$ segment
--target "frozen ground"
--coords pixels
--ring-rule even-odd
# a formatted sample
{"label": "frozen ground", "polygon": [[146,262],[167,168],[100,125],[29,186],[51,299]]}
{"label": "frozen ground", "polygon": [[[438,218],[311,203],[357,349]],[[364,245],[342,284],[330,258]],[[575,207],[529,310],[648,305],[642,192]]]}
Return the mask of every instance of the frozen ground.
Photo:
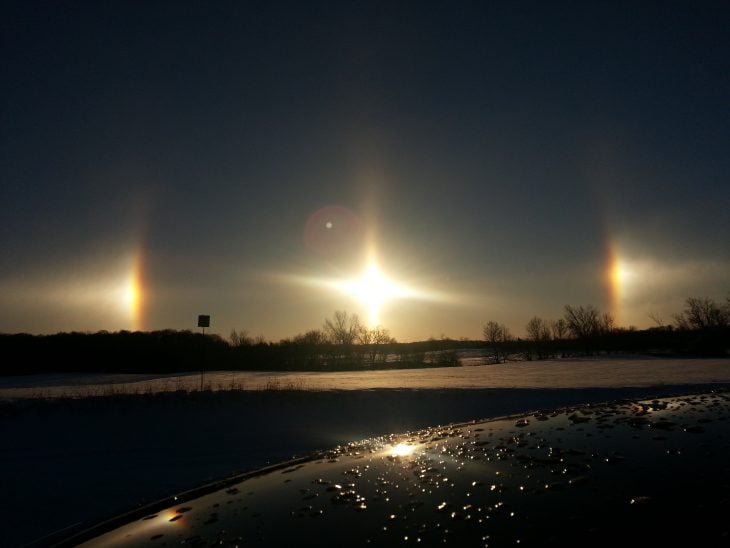
{"label": "frozen ground", "polygon": [[[218,388],[243,385],[245,391],[207,392],[169,392],[177,389],[199,387],[199,375],[155,377],[87,376],[19,377],[0,380],[0,416],[0,464],[4,473],[0,480],[0,546],[21,546],[65,527],[93,521],[230,474],[355,440],[391,433],[508,414],[623,398],[638,398],[691,393],[730,383],[730,360],[640,360],[612,359],[513,363],[502,365],[423,370],[306,374],[212,372],[205,377]],[[264,390],[276,387],[300,387],[306,390]],[[60,397],[99,394],[107,397]]]}
{"label": "frozen ground", "polygon": [[[259,372],[217,371],[204,373],[204,387],[214,390],[236,389],[251,390],[292,388],[308,390],[363,390],[383,388],[397,389],[486,388],[582,388],[628,386],[650,386],[695,383],[715,383],[730,382],[730,359],[697,359],[631,358],[621,357],[572,359],[520,362],[462,367],[352,372]],[[0,378],[0,400],[34,397],[80,397],[129,393],[150,393],[181,390],[199,390],[201,381],[201,373],[190,373],[166,375],[82,374],[33,375]]]}

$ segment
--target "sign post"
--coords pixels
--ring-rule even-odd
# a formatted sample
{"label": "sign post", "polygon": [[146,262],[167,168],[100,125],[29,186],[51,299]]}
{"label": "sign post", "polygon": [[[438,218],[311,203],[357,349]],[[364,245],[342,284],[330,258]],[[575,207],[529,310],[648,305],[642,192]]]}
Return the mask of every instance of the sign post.
{"label": "sign post", "polygon": [[[205,335],[205,328],[210,326],[210,315],[198,315],[198,325],[202,330],[202,334]],[[204,384],[204,376],[205,354],[205,340],[203,340],[203,353],[201,363],[201,369],[200,390],[202,393]]]}

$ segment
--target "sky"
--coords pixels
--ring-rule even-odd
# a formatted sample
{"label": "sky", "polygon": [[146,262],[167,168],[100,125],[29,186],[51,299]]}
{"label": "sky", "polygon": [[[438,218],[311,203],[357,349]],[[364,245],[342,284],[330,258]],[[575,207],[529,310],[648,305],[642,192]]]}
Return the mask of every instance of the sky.
{"label": "sky", "polygon": [[618,325],[644,327],[670,322],[689,296],[726,300],[730,290],[730,7],[725,2],[187,2],[170,2],[5,2],[0,26],[0,332],[196,329],[198,314],[210,314],[210,331],[226,337],[233,328],[277,340],[320,327],[337,309],[357,314],[369,325],[381,324],[402,342],[442,336],[480,338],[486,321],[503,322],[518,336],[531,317],[559,318],[565,305],[593,305],[613,315]]}

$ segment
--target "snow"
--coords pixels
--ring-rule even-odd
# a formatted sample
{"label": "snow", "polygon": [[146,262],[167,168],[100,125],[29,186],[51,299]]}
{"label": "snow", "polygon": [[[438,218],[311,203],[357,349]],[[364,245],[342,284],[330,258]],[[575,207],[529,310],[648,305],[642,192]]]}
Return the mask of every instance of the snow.
{"label": "snow", "polygon": [[[502,364],[439,368],[333,372],[263,372],[225,371],[205,372],[203,380],[206,389],[223,390],[234,388],[247,390],[276,389],[333,390],[395,389],[486,388],[582,388],[628,386],[646,386],[730,382],[730,359],[605,358],[595,358],[510,362]],[[200,373],[159,375],[87,374],[37,375],[0,378],[0,400],[36,397],[77,397],[148,393],[182,390],[199,390],[201,381]]]}
{"label": "snow", "polygon": [[0,465],[5,472],[1,486],[0,517],[14,527],[0,527],[0,546],[22,545],[79,522],[88,523],[231,474],[360,439],[457,422],[622,398],[638,398],[697,392],[730,382],[730,360],[629,359],[617,358],[512,363],[484,366],[414,370],[323,373],[209,372],[204,380],[217,390],[242,386],[246,391],[194,392],[173,391],[199,388],[201,375],[67,375],[0,378]]}

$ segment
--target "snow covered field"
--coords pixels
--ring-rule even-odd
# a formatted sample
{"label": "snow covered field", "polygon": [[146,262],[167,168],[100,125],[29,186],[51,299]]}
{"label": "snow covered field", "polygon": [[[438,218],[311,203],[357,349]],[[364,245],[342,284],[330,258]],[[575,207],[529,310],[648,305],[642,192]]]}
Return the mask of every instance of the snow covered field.
{"label": "snow covered field", "polygon": [[206,373],[205,380],[215,391],[231,387],[247,389],[199,393],[200,374],[164,376],[31,376],[0,379],[0,464],[5,473],[0,478],[0,546],[21,546],[68,526],[96,521],[142,504],[238,472],[356,440],[443,424],[622,398],[635,399],[703,391],[730,383],[730,360],[631,359],[613,358],[538,362],[521,362],[487,366],[353,373]]}
{"label": "snow covered field", "polygon": [[[250,390],[275,389],[331,390],[364,390],[386,388],[392,389],[493,388],[580,388],[630,386],[648,386],[695,383],[717,383],[730,382],[730,359],[698,359],[630,358],[620,356],[612,357],[513,362],[476,366],[418,369],[333,372],[265,372],[217,371],[205,373],[203,381],[206,389],[219,390],[235,389]],[[199,390],[201,381],[201,373],[190,373],[166,375],[118,374],[71,374],[35,375],[0,378],[0,400],[36,397],[44,398],[101,396],[119,394],[144,394],[182,390]]]}

